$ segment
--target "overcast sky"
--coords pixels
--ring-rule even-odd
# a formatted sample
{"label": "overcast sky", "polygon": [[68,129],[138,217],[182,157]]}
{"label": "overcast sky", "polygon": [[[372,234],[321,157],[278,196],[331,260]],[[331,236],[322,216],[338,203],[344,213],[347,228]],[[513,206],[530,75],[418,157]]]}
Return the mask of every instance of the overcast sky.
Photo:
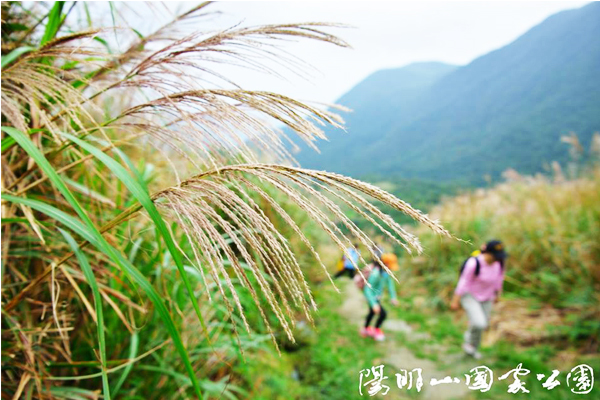
{"label": "overcast sky", "polygon": [[[246,2],[218,2],[209,7],[223,14],[212,19],[213,27],[227,28],[236,24],[251,25],[298,22],[334,22],[352,25],[353,29],[333,29],[329,31],[349,42],[353,49],[338,48],[332,45],[304,40],[285,44],[284,48],[313,66],[308,79],[302,79],[291,74],[286,81],[266,75],[243,70],[232,71],[234,80],[247,89],[268,90],[292,96],[299,99],[329,103],[333,102],[370,74],[380,69],[400,67],[414,62],[437,61],[461,65],[467,64],[478,57],[507,44],[554,13],[583,6],[586,2],[577,1],[565,2],[320,2]],[[134,9],[143,16],[144,31],[158,26],[160,17],[169,17],[165,9],[144,10],[143,3],[135,3]],[[195,4],[170,2],[167,7],[172,10],[187,10]],[[207,29],[203,24],[199,29]]]}

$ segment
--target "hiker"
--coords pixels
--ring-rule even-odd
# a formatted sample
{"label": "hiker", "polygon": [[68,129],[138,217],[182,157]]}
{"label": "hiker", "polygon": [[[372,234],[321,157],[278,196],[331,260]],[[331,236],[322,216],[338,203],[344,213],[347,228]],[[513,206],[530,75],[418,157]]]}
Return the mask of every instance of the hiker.
{"label": "hiker", "polygon": [[[383,341],[385,337],[381,327],[387,316],[387,311],[382,307],[381,300],[384,289],[387,288],[393,305],[396,306],[399,304],[397,298],[393,280],[376,259],[373,259],[371,265],[366,268],[363,274],[368,274],[367,278],[369,285],[364,284],[363,291],[369,307],[369,312],[366,318],[365,324],[359,333],[364,337],[371,337],[378,341]],[[381,250],[377,248],[377,254],[383,263],[391,270],[398,270],[397,257],[392,253],[382,254]],[[372,321],[377,314],[377,318],[374,327],[370,326]]]}
{"label": "hiker", "polygon": [[497,300],[501,292],[504,278],[504,262],[506,255],[503,244],[497,240],[492,240],[482,246],[480,251],[475,252],[463,264],[458,282],[450,306],[452,310],[458,310],[460,303],[466,312],[469,320],[469,326],[464,336],[463,351],[476,359],[482,358],[478,350],[481,340],[482,332],[489,326],[492,303]]}
{"label": "hiker", "polygon": [[359,258],[358,248],[358,244],[353,243],[351,247],[347,248],[346,253],[342,257],[340,261],[341,267],[334,277],[336,279],[343,275],[347,274],[352,280],[356,273],[356,266],[358,266]]}

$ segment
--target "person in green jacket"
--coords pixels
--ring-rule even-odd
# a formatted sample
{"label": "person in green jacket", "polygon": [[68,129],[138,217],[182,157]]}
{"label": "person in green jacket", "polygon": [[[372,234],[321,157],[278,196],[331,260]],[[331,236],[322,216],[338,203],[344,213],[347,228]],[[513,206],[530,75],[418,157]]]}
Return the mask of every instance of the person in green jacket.
{"label": "person in green jacket", "polygon": [[[372,265],[372,269],[369,273],[368,280],[369,285],[365,285],[363,290],[369,307],[369,312],[366,318],[365,324],[361,331],[361,335],[365,337],[369,336],[378,341],[383,341],[385,337],[381,327],[387,316],[386,310],[382,307],[381,300],[384,291],[387,287],[393,306],[399,305],[397,298],[393,280],[377,260],[373,260]],[[393,270],[397,269],[397,258],[392,254],[383,254],[379,257],[389,269]],[[375,315],[379,315],[374,325],[376,326],[372,327],[370,325]]]}

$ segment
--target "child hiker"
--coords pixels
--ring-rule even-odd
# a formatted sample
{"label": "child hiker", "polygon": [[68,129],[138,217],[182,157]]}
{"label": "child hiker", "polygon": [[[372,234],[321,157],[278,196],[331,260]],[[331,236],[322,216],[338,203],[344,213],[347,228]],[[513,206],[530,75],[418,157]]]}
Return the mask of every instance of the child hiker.
{"label": "child hiker", "polygon": [[[374,259],[371,265],[368,269],[369,271],[367,280],[370,286],[365,284],[363,291],[369,307],[369,312],[366,318],[365,324],[360,332],[363,337],[371,336],[378,341],[383,341],[385,337],[381,327],[387,316],[386,310],[382,307],[381,300],[384,289],[387,288],[393,305],[398,306],[395,288],[393,280],[378,261]],[[382,254],[381,250],[377,249],[379,257],[390,270],[398,270],[397,257],[392,253]],[[374,327],[370,325],[375,316],[377,316]]]}
{"label": "child hiker", "polygon": [[504,262],[506,255],[503,244],[497,240],[492,240],[482,246],[481,251],[474,253],[463,265],[457,286],[450,306],[452,310],[458,310],[460,303],[466,312],[469,320],[469,326],[464,336],[463,351],[476,359],[482,358],[478,350],[481,340],[482,333],[489,325],[492,303],[497,300],[501,292],[504,278]]}
{"label": "child hiker", "polygon": [[340,269],[334,276],[335,280],[346,273],[352,280],[354,278],[356,271],[355,265],[358,265],[359,260],[358,245],[357,243],[353,243],[352,246],[347,249],[346,252],[349,256],[345,254],[342,256],[341,263],[342,264]]}

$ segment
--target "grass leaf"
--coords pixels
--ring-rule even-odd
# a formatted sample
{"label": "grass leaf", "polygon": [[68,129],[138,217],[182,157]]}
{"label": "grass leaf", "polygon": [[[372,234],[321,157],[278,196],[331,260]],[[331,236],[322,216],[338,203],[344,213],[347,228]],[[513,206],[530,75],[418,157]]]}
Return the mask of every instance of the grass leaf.
{"label": "grass leaf", "polygon": [[3,69],[22,55],[35,50],[37,49],[35,47],[27,46],[22,46],[12,51],[7,55],[1,57],[1,68]]}
{"label": "grass leaf", "polygon": [[54,3],[49,15],[48,20],[45,31],[40,44],[42,46],[50,41],[54,39],[59,29],[62,22],[62,11],[65,1],[59,1]]}
{"label": "grass leaf", "polygon": [[101,364],[104,399],[110,400],[110,390],[106,368],[107,363],[106,352],[106,346],[104,328],[104,319],[101,298],[97,282],[92,269],[87,258],[76,242],[70,234],[62,229],[59,228],[59,230],[75,254],[86,279],[91,288],[93,294],[95,309],[97,316],[97,331]]}
{"label": "grass leaf", "polygon": [[197,395],[202,398],[202,393],[185,348],[169,312],[160,296],[145,277],[118,251],[108,243],[71,193],[62,179],[41,152],[34,144],[27,135],[12,127],[2,127],[2,131],[8,134],[33,158],[40,168],[49,178],[84,222],[86,226],[83,230],[88,241],[95,243],[97,247],[123,269],[130,273],[135,282],[144,290],[151,300],[162,318],[185,365]]}
{"label": "grass leaf", "polygon": [[[137,356],[139,344],[139,337],[137,332],[134,332],[131,337],[130,347],[128,359],[132,360]],[[122,386],[130,372],[133,367],[133,364],[128,364],[125,368],[116,384],[113,389],[113,393],[115,397]]]}
{"label": "grass leaf", "polygon": [[[177,247],[171,234],[150,196],[148,190],[139,173],[135,173],[138,179],[134,179],[124,167],[111,157],[91,144],[72,135],[65,133],[60,134],[74,142],[84,149],[92,154],[115,174],[118,179],[123,183],[146,210],[163,238],[183,280],[191,302],[206,335],[209,339],[207,327],[203,318],[193,289],[188,278],[185,270],[181,253]],[[135,167],[122,152],[118,152],[133,171],[138,171]]]}

